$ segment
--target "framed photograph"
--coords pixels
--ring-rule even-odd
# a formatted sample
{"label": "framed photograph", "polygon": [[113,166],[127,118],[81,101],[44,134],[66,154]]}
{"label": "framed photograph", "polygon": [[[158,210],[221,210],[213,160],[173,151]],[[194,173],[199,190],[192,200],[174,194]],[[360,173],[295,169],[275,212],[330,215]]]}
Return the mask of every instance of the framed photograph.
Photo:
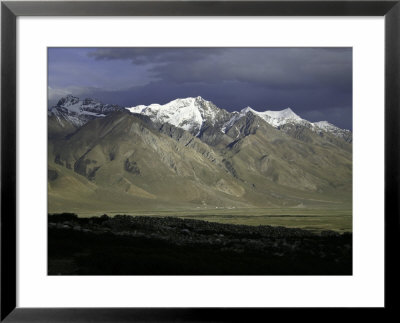
{"label": "framed photograph", "polygon": [[396,1],[119,1],[63,2],[3,1],[2,7],[1,157],[1,321],[77,321],[241,321],[262,310],[310,308],[361,308],[392,309],[396,304],[390,293],[398,284],[396,258],[398,252],[399,92],[399,24],[400,4]]}

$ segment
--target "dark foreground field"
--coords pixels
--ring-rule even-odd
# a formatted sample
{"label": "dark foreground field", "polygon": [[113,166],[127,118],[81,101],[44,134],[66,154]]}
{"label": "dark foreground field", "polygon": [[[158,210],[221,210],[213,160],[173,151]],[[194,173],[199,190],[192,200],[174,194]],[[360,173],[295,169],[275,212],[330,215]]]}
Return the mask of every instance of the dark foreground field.
{"label": "dark foreground field", "polygon": [[306,230],[267,226],[253,226],[226,224],[176,218],[116,216],[111,218],[107,216],[87,218],[79,218],[72,214],[49,215],[48,248],[48,275],[55,275],[352,275],[352,233],[339,234],[332,231],[323,231],[317,234]]}

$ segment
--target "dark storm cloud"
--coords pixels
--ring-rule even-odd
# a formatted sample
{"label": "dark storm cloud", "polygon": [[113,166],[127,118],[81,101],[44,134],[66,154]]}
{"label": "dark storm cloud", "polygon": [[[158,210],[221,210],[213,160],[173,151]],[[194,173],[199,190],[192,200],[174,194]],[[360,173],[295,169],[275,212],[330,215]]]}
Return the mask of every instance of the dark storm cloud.
{"label": "dark storm cloud", "polygon": [[[88,69],[87,75],[95,75],[92,79],[88,78],[80,80],[75,79],[68,86],[87,88],[82,92],[81,96],[94,96],[107,102],[130,106],[141,104],[164,103],[179,97],[201,96],[230,111],[250,106],[257,110],[292,108],[300,116],[311,121],[327,120],[341,127],[352,129],[352,48],[94,48],[85,50],[86,60],[90,61],[90,70],[87,63],[82,63],[82,68]],[[62,80],[65,91],[67,81],[71,78],[66,69],[64,74],[57,72],[54,78]],[[78,62],[72,58],[72,65]],[[71,68],[71,62],[64,63]]]}
{"label": "dark storm cloud", "polygon": [[89,56],[99,60],[128,60],[137,65],[156,63],[167,63],[189,61],[194,61],[220,53],[221,53],[225,50],[221,48],[204,48],[202,51],[197,48],[179,48],[176,47],[172,48],[100,48],[88,53]]}
{"label": "dark storm cloud", "polygon": [[260,83],[272,87],[287,87],[291,86],[302,87],[313,85],[320,85],[344,87],[351,85],[351,49],[345,48],[124,48],[112,49],[108,48],[94,50],[89,55],[97,59],[114,60],[128,60],[137,65],[148,65],[151,73],[159,79],[168,80],[181,83],[205,81],[210,82],[227,81],[231,80],[254,83]]}

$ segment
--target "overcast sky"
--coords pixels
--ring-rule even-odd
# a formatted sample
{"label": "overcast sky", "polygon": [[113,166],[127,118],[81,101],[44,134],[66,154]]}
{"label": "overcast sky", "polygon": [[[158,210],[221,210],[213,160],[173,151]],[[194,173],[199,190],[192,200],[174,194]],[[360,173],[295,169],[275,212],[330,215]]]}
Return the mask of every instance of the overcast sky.
{"label": "overcast sky", "polygon": [[105,102],[127,106],[156,103],[163,104],[177,98],[200,96],[229,111],[239,110],[248,106],[258,111],[271,110],[280,110],[289,107],[300,116],[312,122],[326,120],[342,128],[352,129],[352,48],[206,48],[48,48],[48,84],[49,104],[54,105],[63,95],[72,94],[80,98],[93,97]]}

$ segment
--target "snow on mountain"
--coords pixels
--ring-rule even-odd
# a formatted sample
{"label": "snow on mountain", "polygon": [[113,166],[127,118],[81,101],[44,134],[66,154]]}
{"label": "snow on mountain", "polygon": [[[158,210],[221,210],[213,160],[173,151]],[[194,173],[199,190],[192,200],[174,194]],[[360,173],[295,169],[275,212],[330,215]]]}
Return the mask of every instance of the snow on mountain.
{"label": "snow on mountain", "polygon": [[319,132],[324,131],[332,134],[345,140],[346,141],[351,142],[352,140],[352,135],[350,130],[344,129],[339,128],[332,124],[327,121],[319,121],[321,122],[316,122],[312,123],[314,131]]}
{"label": "snow on mountain", "polygon": [[273,111],[269,110],[262,112],[258,112],[251,109],[253,113],[257,115],[273,126],[276,127],[283,125],[290,122],[294,122],[294,123],[298,122],[305,121],[296,114],[289,108],[279,111]]}
{"label": "snow on mountain", "polygon": [[232,118],[222,126],[221,130],[224,134],[234,125],[237,120],[243,117],[248,113],[251,113],[259,117],[265,121],[269,124],[275,127],[281,126],[287,123],[295,123],[305,125],[310,123],[306,120],[302,119],[289,108],[282,110],[278,111],[274,111],[268,110],[263,112],[259,112],[249,107],[247,107],[238,112],[233,112]]}
{"label": "snow on mountain", "polygon": [[142,105],[125,108],[132,113],[144,114],[143,115],[149,116],[152,121],[161,124],[168,123],[198,135],[201,128],[204,123],[207,122],[214,125],[218,117],[218,115],[221,110],[209,101],[207,101],[200,97],[193,98],[193,97],[182,99],[176,99],[164,105],[156,104],[152,104],[148,106]]}
{"label": "snow on mountain", "polygon": [[321,122],[317,122],[313,123],[314,125],[322,130],[326,131],[331,132],[339,130],[343,130],[335,126],[327,121],[319,121]]}
{"label": "snow on mountain", "polygon": [[351,141],[351,131],[339,128],[330,123],[326,121],[315,122],[313,123],[303,119],[295,113],[289,107],[283,110],[275,111],[268,110],[263,112],[259,112],[249,107],[247,107],[238,112],[233,112],[231,119],[222,125],[221,132],[226,133],[236,122],[236,121],[243,117],[248,113],[251,113],[259,117],[274,127],[277,128],[284,125],[289,123],[292,124],[304,126],[310,129],[315,132],[321,132],[321,131],[330,133],[347,141]]}
{"label": "snow on mountain", "polygon": [[[234,112],[230,113],[217,107],[209,101],[207,101],[200,97],[194,98],[190,97],[185,99],[176,99],[164,105],[156,104],[135,106],[125,108],[132,113],[142,114],[150,117],[153,122],[161,123],[168,123],[196,134],[197,135],[205,122],[207,122],[213,126],[224,117],[224,123],[220,129],[224,134],[234,125],[236,121],[243,117],[249,112],[255,114],[268,123],[275,127],[291,122],[305,124],[312,124],[301,118],[289,108],[279,111],[270,111],[258,112],[249,107],[243,109],[239,112]],[[223,111],[226,113],[219,113]]]}
{"label": "snow on mountain", "polygon": [[59,100],[56,106],[50,107],[48,111],[49,116],[54,115],[62,125],[64,119],[76,126],[81,126],[93,118],[102,117],[112,112],[123,109],[117,105],[104,104],[94,99],[89,98],[82,100],[72,95],[68,95]]}
{"label": "snow on mountain", "polygon": [[245,116],[247,112],[243,111],[246,109],[242,109],[240,113],[236,111],[234,112],[232,112],[232,117],[227,122],[222,125],[221,130],[222,133],[226,133],[236,122],[236,121]]}
{"label": "snow on mountain", "polygon": [[[278,111],[267,110],[262,112],[257,111],[249,107],[244,108],[239,112],[229,112],[216,106],[211,102],[204,99],[200,96],[177,99],[163,105],[158,104],[142,105],[124,108],[133,113],[149,116],[152,121],[158,124],[168,123],[188,131],[197,136],[199,135],[204,126],[214,126],[223,133],[227,133],[231,127],[233,127],[238,120],[250,113],[257,116],[275,128],[288,124],[302,125],[316,132],[327,132],[349,141],[352,131],[341,129],[326,121],[316,122],[312,123],[298,116],[292,109],[288,108]],[[72,95],[69,95],[60,99],[56,106],[51,107],[48,112],[49,116],[54,115],[62,126],[65,120],[76,126],[81,126],[93,118],[102,117],[115,111],[124,110],[119,105],[104,104],[94,99],[89,98],[82,100]]]}

